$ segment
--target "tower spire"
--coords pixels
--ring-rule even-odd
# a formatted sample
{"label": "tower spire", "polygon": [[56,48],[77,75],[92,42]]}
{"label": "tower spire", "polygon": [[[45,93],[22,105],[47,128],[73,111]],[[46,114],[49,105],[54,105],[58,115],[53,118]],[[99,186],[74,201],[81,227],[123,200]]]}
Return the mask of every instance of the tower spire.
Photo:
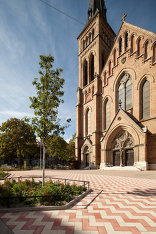
{"label": "tower spire", "polygon": [[96,12],[99,11],[104,17],[106,20],[106,15],[107,9],[105,3],[105,1],[103,0],[90,0],[89,2],[88,15],[87,22],[91,20]]}

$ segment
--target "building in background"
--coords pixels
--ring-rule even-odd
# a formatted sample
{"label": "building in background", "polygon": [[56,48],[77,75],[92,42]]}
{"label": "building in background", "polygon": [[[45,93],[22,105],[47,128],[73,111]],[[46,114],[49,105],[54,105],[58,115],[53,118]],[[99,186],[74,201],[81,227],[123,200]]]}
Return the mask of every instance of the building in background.
{"label": "building in background", "polygon": [[107,11],[104,0],[90,0],[86,25],[78,37],[79,45],[79,86],[77,90],[76,122],[76,156],[82,168],[91,167],[91,168],[98,167],[102,169],[108,166],[133,166],[143,170],[152,169],[156,169],[156,34],[147,30],[135,26],[125,21],[126,14],[123,15],[122,20],[123,21],[117,36],[107,21],[106,13]]}

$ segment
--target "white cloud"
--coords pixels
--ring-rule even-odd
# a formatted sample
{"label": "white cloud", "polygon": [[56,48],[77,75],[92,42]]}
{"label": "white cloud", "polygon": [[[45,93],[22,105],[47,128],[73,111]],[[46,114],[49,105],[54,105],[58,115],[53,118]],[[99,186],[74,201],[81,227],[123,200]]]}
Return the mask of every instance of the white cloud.
{"label": "white cloud", "polygon": [[9,111],[0,111],[0,114],[9,116],[14,117],[20,118],[27,117],[34,117],[34,115],[30,113],[20,112],[15,111],[11,110],[7,110]]}

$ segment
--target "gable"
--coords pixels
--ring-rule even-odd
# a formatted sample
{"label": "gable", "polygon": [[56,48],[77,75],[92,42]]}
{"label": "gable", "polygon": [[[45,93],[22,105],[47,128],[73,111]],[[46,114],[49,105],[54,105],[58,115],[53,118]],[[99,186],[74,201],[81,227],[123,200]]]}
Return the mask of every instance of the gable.
{"label": "gable", "polygon": [[[145,43],[148,42],[148,59],[150,63],[150,64],[155,65],[155,63],[153,63],[153,48],[156,43],[156,33],[154,33],[131,24],[126,22],[123,22],[117,36],[114,44],[109,55],[101,74],[101,78],[104,79],[105,84],[106,84],[105,80],[112,76],[113,72],[112,70],[110,74],[110,69],[113,70],[119,63],[119,59],[122,64],[124,64],[125,63],[124,58],[125,57],[135,56],[135,59],[138,55],[137,56],[138,51],[138,40],[141,40],[140,46],[141,46],[140,58],[144,58],[145,56]],[[134,51],[132,51],[132,36],[134,36],[134,47]],[[122,50],[120,53],[120,41],[121,39]],[[127,43],[126,41],[126,32],[127,33]],[[125,48],[125,47],[126,42],[127,44],[127,48]],[[104,78],[105,75],[108,78]]]}

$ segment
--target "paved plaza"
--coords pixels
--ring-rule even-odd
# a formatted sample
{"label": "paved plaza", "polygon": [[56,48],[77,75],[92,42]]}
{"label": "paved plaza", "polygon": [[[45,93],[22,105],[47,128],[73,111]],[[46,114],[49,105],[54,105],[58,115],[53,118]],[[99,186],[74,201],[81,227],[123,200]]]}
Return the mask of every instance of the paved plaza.
{"label": "paved plaza", "polygon": [[[65,234],[75,233],[79,234],[84,233],[97,233],[105,234],[103,233],[113,234],[126,233],[124,234],[133,233],[144,233],[148,234],[152,233],[156,233],[156,171],[143,172],[137,171],[102,171],[98,170],[92,171],[62,171],[46,170],[46,176],[58,177],[70,179],[90,181],[90,186],[94,191],[78,203],[70,210],[62,210],[35,212],[1,213],[0,214],[1,221],[6,225],[5,229],[1,229],[0,233],[10,233],[8,230],[12,230],[11,233],[19,234],[40,234],[38,233],[47,234],[53,233],[60,234]],[[11,174],[15,176],[22,175],[24,176],[29,175],[41,175],[41,171],[34,171],[14,172]]]}

